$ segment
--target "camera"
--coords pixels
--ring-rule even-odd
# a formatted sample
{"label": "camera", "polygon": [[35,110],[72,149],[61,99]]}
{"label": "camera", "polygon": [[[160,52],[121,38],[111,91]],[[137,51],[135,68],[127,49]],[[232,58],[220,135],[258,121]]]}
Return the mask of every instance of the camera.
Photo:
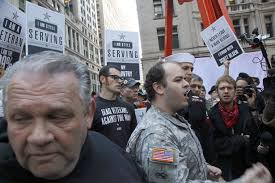
{"label": "camera", "polygon": [[247,34],[247,33],[242,34],[240,37],[241,40],[245,41],[251,45],[253,47],[251,48],[255,48],[259,46],[261,46],[259,45],[263,42],[262,41],[270,37],[270,35],[263,35],[259,34],[258,29],[259,28],[255,28],[252,32],[252,34],[249,38]]}
{"label": "camera", "polygon": [[243,93],[248,95],[249,97],[253,97],[252,96],[254,92],[255,91],[253,86],[249,85],[245,87],[244,86]]}
{"label": "camera", "polygon": [[240,38],[243,42],[247,42],[253,49],[259,47],[260,47],[263,57],[264,57],[268,68],[271,69],[271,64],[269,62],[268,56],[264,45],[263,42],[266,39],[270,37],[270,35],[263,35],[259,34],[258,29],[259,28],[255,28],[252,32],[252,34],[249,38],[247,33],[242,34],[240,37]]}

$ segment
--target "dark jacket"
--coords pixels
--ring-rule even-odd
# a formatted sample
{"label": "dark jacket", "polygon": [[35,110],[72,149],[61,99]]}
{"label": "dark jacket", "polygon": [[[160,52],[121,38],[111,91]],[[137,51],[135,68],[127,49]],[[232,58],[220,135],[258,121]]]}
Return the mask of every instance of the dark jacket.
{"label": "dark jacket", "polygon": [[[65,177],[54,181],[46,180],[34,177],[31,173],[21,167],[18,163],[15,158],[11,153],[9,157],[0,159],[0,182],[3,183],[91,183],[89,182],[98,183],[119,183],[140,183],[144,181],[141,178],[138,170],[134,162],[130,158],[128,154],[122,149],[115,144],[110,141],[103,136],[95,132],[89,132],[89,133],[85,142],[82,149],[79,161],[72,173]],[[11,149],[9,144],[0,142],[0,150],[1,154],[4,150]]]}
{"label": "dark jacket", "polygon": [[[213,133],[214,145],[217,155],[216,165],[221,168],[223,172],[223,176],[227,181],[231,180],[240,176],[244,173],[245,169],[249,167],[255,158],[257,136],[259,132],[258,128],[256,124],[253,120],[252,116],[247,105],[243,103],[238,105],[239,109],[239,119],[237,123],[231,128],[227,128],[223,120],[218,108],[219,102],[211,110],[209,115],[213,126]],[[249,135],[251,138],[247,139],[242,135]]]}
{"label": "dark jacket", "polygon": [[[273,179],[275,178],[275,143],[275,129],[274,127],[266,126],[265,124],[261,124],[261,137],[262,135],[262,134],[268,132],[272,137],[270,142],[268,142],[269,147],[269,151],[265,154],[258,153],[257,158],[258,156],[258,161],[264,164],[269,170],[273,178]],[[259,138],[259,142],[256,144],[259,145],[261,143],[267,144],[263,142],[262,138]]]}
{"label": "dark jacket", "polygon": [[204,156],[206,160],[209,164],[213,164],[215,160],[215,156],[213,144],[212,128],[210,122],[209,124],[208,113],[206,107],[206,102],[203,98],[193,95],[194,96],[189,96],[188,103],[188,107],[179,111],[178,114],[184,117],[191,125],[191,127],[194,131],[196,135],[199,140],[202,147]]}

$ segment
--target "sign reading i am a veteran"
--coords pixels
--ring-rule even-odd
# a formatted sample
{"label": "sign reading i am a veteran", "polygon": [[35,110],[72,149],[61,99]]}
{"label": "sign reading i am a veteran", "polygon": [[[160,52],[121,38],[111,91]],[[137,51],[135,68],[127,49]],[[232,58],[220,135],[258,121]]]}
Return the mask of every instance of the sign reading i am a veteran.
{"label": "sign reading i am a veteran", "polygon": [[223,16],[220,18],[204,30],[201,33],[202,38],[207,46],[210,52],[216,61],[218,65],[218,66],[222,65],[225,60],[231,60],[239,56],[244,53],[244,51],[235,35],[225,18]]}
{"label": "sign reading i am a veteran", "polygon": [[25,24],[26,22],[26,18],[25,14],[15,7],[7,2],[6,0],[0,0],[0,68],[1,68],[3,72],[9,67],[13,64],[20,59],[20,55],[23,47],[26,34],[26,28]]}
{"label": "sign reading i am a veteran", "polygon": [[27,54],[31,54],[47,50],[52,50],[58,52],[64,53],[65,37],[64,38],[65,17],[61,14],[39,6],[32,3],[26,2],[27,25],[27,29],[26,52]]}
{"label": "sign reading i am a veteran", "polygon": [[121,76],[125,78],[133,78],[136,80],[140,80],[140,74],[139,69],[140,67],[139,49],[139,37],[137,32],[130,32],[120,31],[106,30],[105,35],[105,64],[108,65],[115,65],[121,69]]}

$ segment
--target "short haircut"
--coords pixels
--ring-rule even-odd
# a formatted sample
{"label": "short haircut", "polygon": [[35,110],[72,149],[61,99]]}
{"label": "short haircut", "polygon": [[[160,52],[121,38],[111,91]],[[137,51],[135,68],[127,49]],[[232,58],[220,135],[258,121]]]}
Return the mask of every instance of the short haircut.
{"label": "short haircut", "polygon": [[241,72],[241,74],[240,72],[237,78],[236,79],[236,83],[239,79],[240,80],[246,81],[248,85],[254,84],[252,77],[251,77],[246,73]]}
{"label": "short haircut", "polygon": [[29,73],[36,72],[47,73],[52,77],[56,74],[73,72],[79,83],[79,94],[83,104],[85,110],[87,111],[90,105],[90,98],[91,86],[90,73],[86,65],[81,63],[77,58],[59,53],[51,51],[45,51],[41,52],[27,56],[23,59],[15,63],[12,67],[7,70],[5,74],[1,80],[1,84],[3,87],[3,100],[4,112],[8,101],[6,93],[11,80],[13,76],[20,72],[25,72]]}
{"label": "short haircut", "polygon": [[110,70],[111,68],[116,69],[116,70],[121,71],[120,68],[114,65],[108,65],[104,66],[100,69],[99,74],[99,80],[101,87],[102,85],[100,78],[102,76],[108,76],[110,74]]}
{"label": "short haircut", "polygon": [[219,77],[216,83],[216,88],[218,91],[219,84],[222,82],[226,82],[233,85],[236,90],[236,82],[232,77],[228,75],[223,75],[225,76],[221,76],[220,79]]}
{"label": "short haircut", "polygon": [[192,74],[192,78],[191,81],[198,81],[203,83],[203,79],[198,75],[196,74]]}
{"label": "short haircut", "polygon": [[156,92],[155,91],[153,87],[153,84],[156,82],[166,87],[167,83],[166,82],[165,71],[163,67],[163,65],[168,63],[170,62],[159,62],[152,67],[151,67],[146,76],[146,81],[145,79],[144,87],[146,91],[149,102],[150,101],[154,100]]}

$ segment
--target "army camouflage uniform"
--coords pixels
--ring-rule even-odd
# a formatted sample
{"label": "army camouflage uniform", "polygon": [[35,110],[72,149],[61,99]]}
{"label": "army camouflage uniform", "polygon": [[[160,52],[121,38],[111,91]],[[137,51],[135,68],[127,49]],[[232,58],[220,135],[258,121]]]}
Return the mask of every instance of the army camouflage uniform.
{"label": "army camouflage uniform", "polygon": [[[161,111],[152,105],[152,107],[147,112],[132,134],[128,142],[126,150],[135,159],[137,163],[144,171],[146,175],[146,180],[151,183],[182,183],[186,182],[199,183],[211,183],[214,181],[207,180],[207,164],[204,158],[200,143],[186,120],[182,117],[178,115],[175,117]],[[162,156],[157,160],[153,160],[155,150],[160,148],[165,149],[165,151],[172,152],[173,157],[169,162],[161,161],[168,157]],[[234,183],[240,183],[240,179],[234,181]]]}

